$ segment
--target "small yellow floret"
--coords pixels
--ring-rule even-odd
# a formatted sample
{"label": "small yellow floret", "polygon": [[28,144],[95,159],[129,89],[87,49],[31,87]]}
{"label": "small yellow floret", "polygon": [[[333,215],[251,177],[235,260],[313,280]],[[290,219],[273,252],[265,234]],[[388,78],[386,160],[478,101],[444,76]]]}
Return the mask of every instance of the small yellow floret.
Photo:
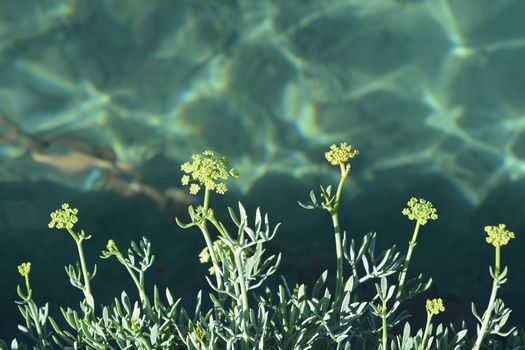
{"label": "small yellow floret", "polygon": [[330,145],[330,151],[326,152],[325,155],[326,159],[330,162],[330,164],[335,166],[343,164],[347,162],[352,158],[359,154],[359,151],[352,146],[347,144],[348,143],[342,142],[339,147],[334,144]]}
{"label": "small yellow floret", "polygon": [[497,226],[486,226],[484,229],[488,235],[486,238],[486,242],[496,247],[500,247],[508,244],[509,240],[515,238],[515,234],[507,229],[505,224],[500,224]]}
{"label": "small yellow floret", "polygon": [[215,189],[215,191],[219,194],[225,194],[227,190],[227,186],[223,183],[218,183]]}
{"label": "small yellow floret", "polygon": [[30,272],[31,267],[31,263],[29,262],[24,262],[18,266],[18,272],[24,277],[28,276]]}
{"label": "small yellow floret", "polygon": [[208,250],[206,246],[205,248],[203,248],[199,254],[199,261],[204,264],[204,263],[208,263],[210,260],[210,255]]}
{"label": "small yellow floret", "polygon": [[437,220],[438,216],[435,209],[432,204],[432,203],[424,199],[411,198],[407,203],[408,207],[403,209],[402,214],[407,216],[411,220],[417,220],[420,225],[425,225],[428,220]]}
{"label": "small yellow floret", "polygon": [[426,304],[426,308],[427,312],[430,316],[439,314],[439,313],[444,311],[445,310],[442,299],[438,297],[438,299],[427,300]]}
{"label": "small yellow floret", "polygon": [[194,183],[192,183],[189,190],[190,194],[195,195],[199,192],[200,188],[200,186]]}
{"label": "small yellow floret", "polygon": [[63,229],[64,228],[68,229],[72,229],[74,225],[78,220],[77,215],[79,210],[75,208],[70,208],[68,203],[64,203],[61,208],[55,211],[50,214],[51,220],[48,225],[50,229],[51,228]]}

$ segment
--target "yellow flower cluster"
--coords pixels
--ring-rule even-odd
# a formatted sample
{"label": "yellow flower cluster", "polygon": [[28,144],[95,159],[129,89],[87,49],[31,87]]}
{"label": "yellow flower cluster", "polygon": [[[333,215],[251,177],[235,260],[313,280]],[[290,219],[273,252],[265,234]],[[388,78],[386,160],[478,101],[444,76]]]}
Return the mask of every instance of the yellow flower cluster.
{"label": "yellow flower cluster", "polygon": [[[213,242],[212,246],[213,248],[214,254],[218,262],[222,261],[221,260],[220,256],[219,251],[227,249],[226,245],[222,240],[218,239]],[[208,247],[204,247],[199,254],[199,261],[204,264],[207,263],[211,262],[211,256]],[[212,265],[209,269],[209,273],[210,275],[214,275],[215,274],[215,270],[213,266]]]}
{"label": "yellow flower cluster", "polygon": [[207,247],[204,247],[199,254],[199,259],[200,263],[205,264],[203,263],[208,263],[210,260],[210,255]]}
{"label": "yellow flower cluster", "polygon": [[51,228],[63,229],[64,228],[68,229],[72,229],[74,225],[78,220],[77,215],[79,210],[75,208],[70,208],[68,203],[64,203],[61,208],[55,211],[50,214],[51,220],[48,225],[50,229]]}
{"label": "yellow flower cluster", "polygon": [[18,272],[24,277],[28,276],[30,272],[31,267],[31,263],[29,262],[24,262],[18,266]]}
{"label": "yellow flower cluster", "polygon": [[411,198],[407,203],[408,208],[403,208],[402,214],[407,216],[411,220],[417,220],[420,225],[425,225],[428,220],[437,220],[438,216],[435,209],[432,204],[432,203],[424,199]]}
{"label": "yellow flower cluster", "polygon": [[214,191],[219,194],[224,194],[227,190],[227,185],[223,182],[217,182],[217,180],[226,180],[230,177],[236,178],[239,176],[238,172],[234,168],[228,169],[228,160],[224,157],[217,159],[214,158],[214,151],[208,150],[200,154],[192,155],[192,162],[185,162],[180,169],[187,174],[182,176],[181,181],[184,186],[190,185],[189,191],[191,195],[196,195],[203,185],[209,190]]}
{"label": "yellow flower cluster", "polygon": [[497,226],[485,226],[484,230],[485,230],[488,235],[486,238],[486,242],[496,247],[500,247],[508,244],[509,240],[515,238],[515,234],[507,229],[505,224],[500,224]]}
{"label": "yellow flower cluster", "polygon": [[426,304],[426,308],[427,312],[430,316],[439,314],[439,313],[444,311],[445,310],[442,299],[440,298],[436,298],[438,299],[427,300]]}
{"label": "yellow flower cluster", "polygon": [[347,143],[342,142],[339,147],[334,144],[330,145],[330,151],[326,152],[325,155],[326,159],[330,162],[330,164],[335,166],[346,163],[352,158],[359,154],[359,151],[352,146],[347,144]]}

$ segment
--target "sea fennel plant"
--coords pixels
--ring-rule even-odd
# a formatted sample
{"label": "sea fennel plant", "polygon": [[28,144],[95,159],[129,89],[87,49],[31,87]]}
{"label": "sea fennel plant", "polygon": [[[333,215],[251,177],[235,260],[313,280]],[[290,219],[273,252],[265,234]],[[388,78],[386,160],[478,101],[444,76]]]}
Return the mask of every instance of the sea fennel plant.
{"label": "sea fennel plant", "polygon": [[[190,223],[176,222],[184,229],[196,228],[203,234],[204,246],[198,258],[203,263],[210,264],[209,275],[205,277],[211,288],[207,303],[202,292],[197,292],[195,307],[191,312],[183,308],[167,287],[162,294],[156,284],[149,290],[144,279],[154,260],[149,242],[145,237],[137,244],[132,241],[127,252],[120,249],[114,240],[109,240],[100,257],[107,259],[115,258],[129,274],[136,288],[136,293],[121,292],[110,305],[96,305],[90,282],[95,274],[88,271],[82,245],[90,236],[74,230],[78,222],[78,210],[66,204],[51,214],[50,227],[67,230],[77,245],[80,263],[66,268],[71,284],[82,290],[84,298],[80,302],[80,309],[60,307],[63,321],[55,321],[47,304],[39,308],[34,300],[29,277],[31,266],[29,261],[18,266],[25,285],[18,287],[19,306],[24,322],[19,328],[25,336],[26,344],[13,340],[9,346],[0,340],[0,349],[162,349],[221,350],[254,349],[333,350],[366,349],[418,350],[425,349],[519,349],[525,347],[525,332],[518,330],[502,331],[510,312],[496,296],[496,290],[507,280],[507,269],[500,269],[500,247],[516,236],[503,225],[486,227],[487,241],[496,248],[495,265],[491,272],[494,282],[487,309],[481,318],[473,305],[473,313],[480,323],[476,336],[469,337],[465,322],[458,327],[433,324],[434,318],[445,310],[445,303],[439,298],[428,299],[425,307],[427,319],[424,329],[418,329],[413,333],[408,314],[403,308],[404,303],[418,294],[428,293],[431,281],[423,282],[421,274],[416,278],[408,279],[408,269],[420,227],[437,218],[437,211],[428,200],[411,198],[402,213],[417,222],[405,257],[392,248],[376,253],[377,233],[367,233],[360,239],[354,236],[350,239],[340,226],[339,210],[350,168],[350,160],[360,153],[353,146],[343,143],[331,146],[325,157],[331,164],[340,167],[340,179],[334,194],[329,186],[321,188],[320,201],[311,191],[310,202],[301,205],[308,209],[325,209],[330,214],[335,244],[335,290],[332,290],[328,271],[324,271],[312,287],[299,282],[293,289],[282,275],[280,283],[267,281],[277,272],[281,255],[267,255],[266,244],[276,236],[279,226],[271,226],[267,215],[258,208],[252,218],[240,202],[237,210],[228,207],[230,220],[223,222],[217,218],[211,204],[211,195],[223,195],[228,189],[226,180],[240,176],[236,170],[228,167],[228,159],[215,157],[214,151],[207,151],[193,156],[191,161],[182,165],[182,182],[193,196],[203,192],[202,205],[188,208]],[[493,338],[492,334],[501,335],[506,342]]]}
{"label": "sea fennel plant", "polygon": [[359,151],[352,146],[342,142],[339,146],[331,145],[329,151],[325,153],[325,158],[334,166],[339,166],[341,175],[335,195],[331,195],[331,185],[325,188],[321,185],[321,194],[322,202],[318,203],[317,199],[313,191],[310,192],[311,202],[307,204],[299,203],[303,208],[308,209],[321,208],[327,210],[331,217],[334,233],[336,252],[337,271],[336,278],[336,285],[335,300],[340,302],[343,292],[343,252],[342,239],[339,218],[339,208],[343,187],[351,168],[350,160],[359,154]]}

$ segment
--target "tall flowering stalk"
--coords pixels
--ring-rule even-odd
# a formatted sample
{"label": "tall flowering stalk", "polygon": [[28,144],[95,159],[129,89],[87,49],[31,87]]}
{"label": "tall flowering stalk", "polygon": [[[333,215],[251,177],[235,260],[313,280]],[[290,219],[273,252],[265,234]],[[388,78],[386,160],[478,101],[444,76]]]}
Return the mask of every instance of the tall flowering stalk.
{"label": "tall flowering stalk", "polygon": [[18,292],[19,296],[23,299],[23,304],[27,305],[26,307],[29,311],[29,315],[31,320],[35,327],[38,336],[38,340],[41,345],[43,343],[44,335],[42,330],[42,326],[39,319],[39,313],[38,308],[32,298],[32,291],[30,285],[29,275],[31,268],[31,262],[24,262],[18,266],[18,271],[21,276],[24,277],[26,290],[26,293],[24,294],[18,285]]}
{"label": "tall flowering stalk", "polygon": [[352,146],[342,142],[339,147],[334,144],[331,145],[329,151],[325,153],[326,159],[334,166],[339,166],[341,175],[334,200],[325,194],[324,198],[327,209],[331,216],[334,231],[334,235],[336,250],[337,267],[336,278],[336,301],[342,296],[344,282],[343,271],[343,255],[341,233],[339,221],[338,212],[341,197],[342,189],[347,178],[351,167],[349,161],[360,153],[359,151]]}
{"label": "tall flowering stalk", "polygon": [[445,310],[442,299],[440,298],[436,298],[438,299],[427,300],[426,304],[427,318],[426,324],[422,341],[421,349],[425,349],[428,338],[430,327],[431,321],[433,316],[438,314],[444,311]]}
{"label": "tall flowering stalk", "polygon": [[92,296],[90,281],[94,276],[96,272],[96,265],[95,268],[95,272],[91,273],[88,272],[82,245],[84,240],[92,238],[82,230],[78,233],[73,230],[74,226],[78,221],[78,209],[70,207],[68,203],[63,203],[61,208],[51,213],[51,220],[48,225],[49,228],[66,229],[74,240],[76,244],[80,261],[81,269],[83,277],[83,285],[80,281],[80,276],[74,272],[72,265],[67,270],[70,279],[75,280],[75,285],[82,290],[88,305],[94,310],[95,306],[93,295]]}
{"label": "tall flowering stalk", "polygon": [[402,214],[406,216],[411,220],[416,221],[415,227],[413,233],[412,239],[410,240],[408,249],[404,264],[399,279],[398,296],[401,296],[405,282],[406,277],[413,251],[417,243],[417,239],[420,227],[426,224],[430,220],[437,220],[438,218],[436,211],[431,202],[424,199],[411,198],[407,203],[407,208],[403,208]]}
{"label": "tall flowering stalk", "polygon": [[229,162],[226,157],[219,158],[215,158],[214,152],[208,149],[200,154],[192,155],[192,162],[186,162],[182,164],[181,169],[185,174],[181,179],[182,185],[189,186],[189,193],[196,196],[200,190],[204,187],[204,196],[203,205],[194,209],[190,206],[189,211],[192,221],[190,224],[184,224],[176,219],[179,226],[186,228],[197,225],[203,234],[215,274],[218,289],[222,289],[223,283],[221,272],[218,264],[219,260],[213,248],[213,242],[207,227],[207,221],[211,222],[221,235],[227,236],[227,233],[215,218],[213,210],[210,207],[210,193],[215,192],[221,195],[225,194],[228,189],[224,181],[231,177],[238,178],[239,174],[237,170],[233,168],[228,169]]}
{"label": "tall flowering stalk", "polygon": [[25,325],[22,329],[25,333],[40,345],[34,349],[46,349],[50,348],[50,343],[48,339],[50,337],[46,327],[48,311],[48,303],[42,308],[38,307],[32,298],[32,289],[31,289],[29,276],[31,269],[31,262],[23,262],[18,267],[18,272],[25,279],[25,294],[19,284],[17,288],[18,295],[22,300],[16,302],[18,305],[21,312],[25,319]]}
{"label": "tall flowering stalk", "polygon": [[343,252],[341,232],[339,221],[338,211],[343,187],[351,168],[349,161],[359,154],[359,150],[344,142],[337,146],[333,143],[325,154],[325,157],[330,164],[334,166],[339,166],[340,170],[340,180],[335,195],[331,195],[331,185],[325,188],[321,185],[321,196],[323,201],[319,204],[312,190],[310,194],[311,202],[305,203],[298,202],[304,209],[312,209],[321,208],[327,210],[331,216],[334,232],[334,236],[336,251],[336,261],[337,265],[336,278],[336,290],[335,299],[337,302],[341,301],[344,283],[343,268]]}
{"label": "tall flowering stalk", "polygon": [[[133,250],[128,250],[128,259],[122,254],[114,240],[109,240],[106,246],[106,250],[102,252],[102,258],[108,258],[114,255],[120,263],[124,266],[130,275],[138,290],[140,299],[146,310],[151,315],[153,315],[151,304],[145,290],[144,283],[144,272],[153,263],[153,256],[150,260],[149,249],[149,242],[143,240],[144,243],[140,246],[145,249],[145,253],[142,255],[143,261],[139,264],[141,268],[132,265],[136,258],[130,258],[133,254]],[[131,247],[134,247],[135,252],[139,252],[138,246],[133,242]]]}
{"label": "tall flowering stalk", "polygon": [[486,242],[494,246],[495,248],[495,263],[494,270],[491,269],[491,274],[493,278],[493,282],[492,289],[487,308],[483,315],[481,327],[476,340],[473,350],[477,350],[479,349],[488,330],[489,323],[493,312],[496,300],[497,291],[500,285],[504,283],[506,275],[506,268],[503,273],[501,273],[500,264],[500,250],[501,246],[507,245],[510,240],[515,238],[515,234],[507,229],[505,224],[500,224],[497,226],[486,226],[484,229],[488,236],[486,238]]}

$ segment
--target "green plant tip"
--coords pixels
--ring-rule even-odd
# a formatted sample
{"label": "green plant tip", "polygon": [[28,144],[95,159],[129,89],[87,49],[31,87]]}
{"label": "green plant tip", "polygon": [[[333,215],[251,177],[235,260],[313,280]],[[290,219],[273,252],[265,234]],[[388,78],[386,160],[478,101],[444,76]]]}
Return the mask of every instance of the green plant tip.
{"label": "green plant tip", "polygon": [[78,215],[78,209],[74,208],[70,208],[69,203],[65,203],[60,207],[62,208],[55,211],[50,214],[52,220],[48,223],[49,228],[65,229],[72,229],[74,225],[78,220],[77,213]]}
{"label": "green plant tip", "polygon": [[186,162],[181,166],[181,170],[186,174],[182,176],[181,181],[182,185],[186,186],[190,186],[189,190],[190,194],[195,195],[199,192],[202,186],[219,194],[224,194],[228,189],[225,183],[217,180],[226,180],[231,177],[238,178],[239,174],[238,171],[233,168],[228,169],[228,165],[229,163],[226,157],[218,158],[214,158],[214,151],[208,150],[192,156],[192,162]]}
{"label": "green plant tip", "polygon": [[438,216],[435,209],[432,204],[432,203],[424,199],[411,198],[407,203],[408,207],[403,209],[402,214],[406,216],[411,220],[416,220],[421,225],[425,225],[428,220],[437,220]]}
{"label": "green plant tip", "polygon": [[19,272],[21,276],[25,277],[29,275],[31,267],[31,263],[29,262],[24,262],[18,266],[18,272]]}
{"label": "green plant tip", "polygon": [[439,314],[439,313],[444,311],[445,310],[442,299],[440,298],[436,298],[438,299],[434,299],[428,300],[426,302],[426,308],[427,312],[430,316]]}
{"label": "green plant tip", "polygon": [[119,250],[114,240],[109,240],[106,246],[106,247],[108,250],[108,252],[115,254],[119,253]]}
{"label": "green plant tip", "polygon": [[337,166],[346,163],[360,153],[359,151],[352,146],[347,144],[348,143],[342,142],[339,147],[334,144],[331,145],[329,151],[325,153],[325,158],[329,161],[331,165]]}
{"label": "green plant tip", "polygon": [[500,224],[497,226],[485,226],[484,230],[489,235],[486,238],[486,242],[496,247],[500,247],[508,244],[509,240],[515,238],[515,234],[507,229],[505,224]]}

